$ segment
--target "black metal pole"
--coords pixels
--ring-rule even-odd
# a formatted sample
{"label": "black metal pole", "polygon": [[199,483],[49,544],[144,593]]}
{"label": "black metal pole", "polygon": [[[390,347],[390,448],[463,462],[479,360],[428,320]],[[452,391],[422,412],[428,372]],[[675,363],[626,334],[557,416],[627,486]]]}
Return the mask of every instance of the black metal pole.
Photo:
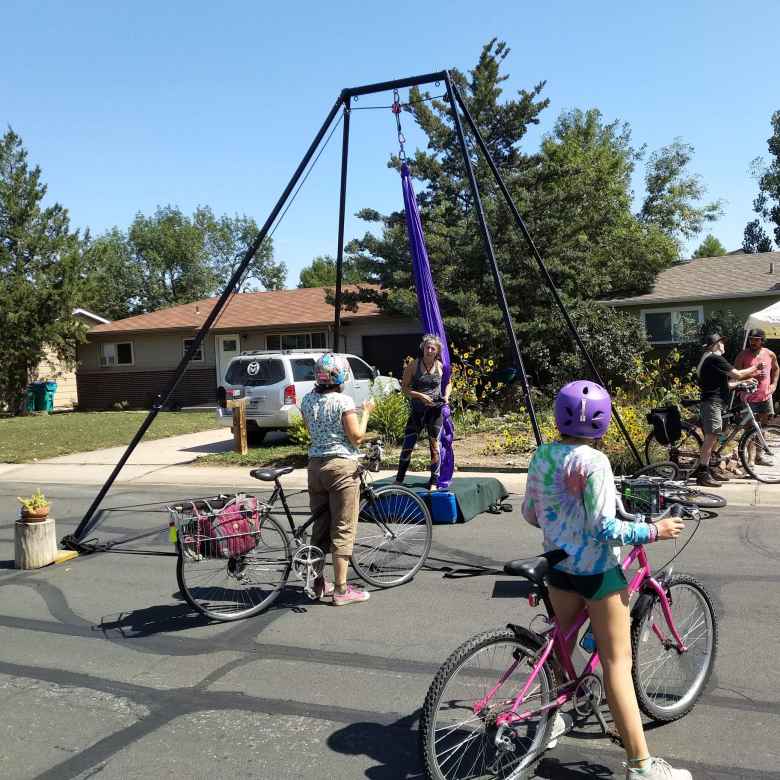
{"label": "black metal pole", "polygon": [[247,250],[240,264],[235,271],[222,294],[195,337],[189,349],[180,362],[172,379],[164,392],[160,395],[105,483],[90,506],[74,533],[63,538],[63,546],[81,549],[80,541],[98,524],[93,516],[118,475],[156,417],[172,395],[181,379],[192,357],[199,348],[204,338],[239,283],[243,274],[266,236],[269,230],[337,114],[344,101],[343,92],[331,109],[327,117],[294,173],[288,184],[252,244]]}
{"label": "black metal pole", "polygon": [[334,305],[335,309],[334,320],[333,351],[340,352],[339,343],[341,320],[341,311],[343,268],[343,252],[348,159],[351,97],[345,94],[344,101],[344,113],[342,146],[341,169],[337,253],[336,260],[336,284]]}
{"label": "black metal pole", "polygon": [[[576,343],[587,363],[592,374],[601,385],[606,386],[571,318],[556,288],[553,280],[519,212],[516,207],[495,163],[462,97],[456,87],[452,84],[452,90],[481,151],[489,166],[511,212],[526,241],[544,279]],[[642,459],[616,408],[613,407],[613,414],[621,432],[638,463],[643,465]]]}
{"label": "black metal pole", "polygon": [[445,81],[455,127],[463,157],[486,252],[493,277],[500,307],[512,350],[514,361],[519,371],[531,424],[537,444],[542,444],[543,438],[538,423],[530,391],[529,384],[502,281],[498,267],[477,184],[465,140],[455,98],[453,92],[454,88],[448,72],[445,72]]}
{"label": "black metal pole", "polygon": [[445,80],[446,71],[440,71],[427,74],[405,78],[344,89],[343,94],[351,97],[358,96],[408,87],[417,86],[429,83]]}

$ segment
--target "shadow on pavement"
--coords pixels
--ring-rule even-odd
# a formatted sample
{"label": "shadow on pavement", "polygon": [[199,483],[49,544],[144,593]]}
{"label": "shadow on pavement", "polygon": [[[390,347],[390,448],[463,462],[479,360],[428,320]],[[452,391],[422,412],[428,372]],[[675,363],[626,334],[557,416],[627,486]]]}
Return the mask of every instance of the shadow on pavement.
{"label": "shadow on pavement", "polygon": [[194,612],[188,605],[179,604],[175,605],[160,605],[131,611],[101,618],[100,623],[94,626],[94,629],[109,634],[115,639],[117,634],[126,639],[133,639],[151,636],[162,633],[170,633],[208,625],[211,621],[198,613]]}
{"label": "shadow on pavement", "polygon": [[553,780],[581,780],[585,778],[611,778],[615,776],[611,770],[603,765],[595,764],[583,760],[567,762],[554,758],[544,758],[537,767],[535,777]]}
{"label": "shadow on pavement", "polygon": [[333,733],[327,740],[328,746],[336,752],[346,755],[364,755],[376,761],[377,765],[367,768],[364,776],[370,780],[410,780],[424,777],[419,763],[417,722],[418,712],[388,724],[373,722],[360,722],[351,724]]}

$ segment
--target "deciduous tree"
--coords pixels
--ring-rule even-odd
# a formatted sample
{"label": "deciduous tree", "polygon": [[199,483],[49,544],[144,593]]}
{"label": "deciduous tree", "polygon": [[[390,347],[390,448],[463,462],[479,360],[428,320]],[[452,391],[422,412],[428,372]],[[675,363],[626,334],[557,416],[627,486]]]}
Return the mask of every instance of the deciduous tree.
{"label": "deciduous tree", "polygon": [[753,161],[753,169],[758,181],[759,192],[754,201],[754,209],[759,218],[748,223],[745,229],[743,248],[748,252],[761,252],[772,251],[772,241],[762,224],[767,224],[773,233],[776,246],[780,249],[780,109],[772,114],[771,123],[773,132],[767,142],[771,160],[767,165],[760,157]]}

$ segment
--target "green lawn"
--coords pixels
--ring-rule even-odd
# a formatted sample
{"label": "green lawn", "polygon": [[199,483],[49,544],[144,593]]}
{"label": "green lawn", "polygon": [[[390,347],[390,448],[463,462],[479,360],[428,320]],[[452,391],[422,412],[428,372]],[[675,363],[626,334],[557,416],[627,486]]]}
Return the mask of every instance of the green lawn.
{"label": "green lawn", "polygon": [[[26,417],[0,418],[0,462],[19,463],[56,456],[128,444],[145,418],[147,412],[124,411],[120,412],[77,412],[47,415],[41,414]],[[157,439],[175,435],[214,429],[219,427],[212,411],[198,412],[161,412],[145,435],[144,440]]]}

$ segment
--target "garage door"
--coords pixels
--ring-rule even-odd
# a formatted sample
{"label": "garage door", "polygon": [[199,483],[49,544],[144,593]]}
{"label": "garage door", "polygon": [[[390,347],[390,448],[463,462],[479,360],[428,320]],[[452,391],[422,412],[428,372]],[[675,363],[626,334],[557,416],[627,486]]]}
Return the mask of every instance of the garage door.
{"label": "garage door", "polygon": [[363,359],[371,365],[377,367],[382,374],[391,374],[399,379],[402,373],[404,357],[411,355],[417,357],[422,334],[403,334],[399,335],[382,335],[362,336]]}

